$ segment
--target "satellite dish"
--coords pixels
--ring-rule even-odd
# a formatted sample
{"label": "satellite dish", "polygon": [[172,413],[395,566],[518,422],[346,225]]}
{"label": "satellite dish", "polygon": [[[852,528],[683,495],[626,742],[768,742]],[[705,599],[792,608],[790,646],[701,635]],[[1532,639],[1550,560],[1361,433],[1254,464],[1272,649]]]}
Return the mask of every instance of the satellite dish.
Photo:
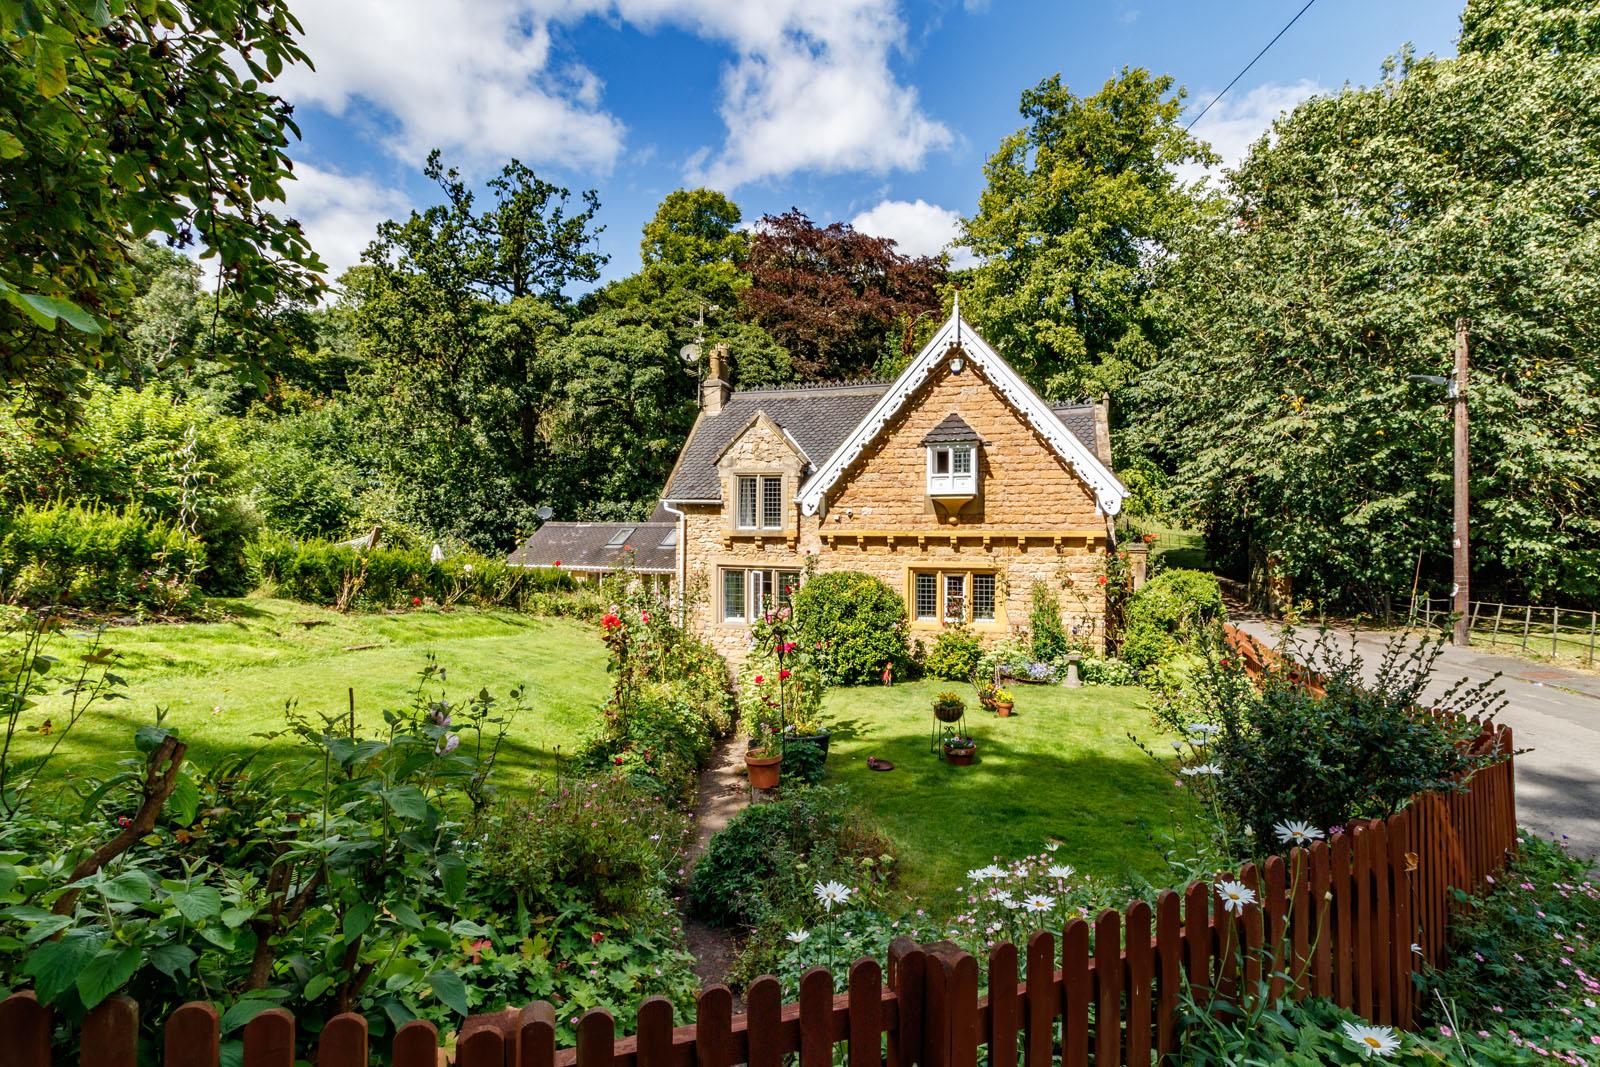
{"label": "satellite dish", "polygon": [[548,506],[541,506],[535,513],[536,517],[541,523],[547,522],[553,517],[553,510]]}
{"label": "satellite dish", "polygon": [[686,365],[691,366],[697,365],[701,357],[701,347],[699,343],[691,343],[682,347],[679,354],[681,359]]}

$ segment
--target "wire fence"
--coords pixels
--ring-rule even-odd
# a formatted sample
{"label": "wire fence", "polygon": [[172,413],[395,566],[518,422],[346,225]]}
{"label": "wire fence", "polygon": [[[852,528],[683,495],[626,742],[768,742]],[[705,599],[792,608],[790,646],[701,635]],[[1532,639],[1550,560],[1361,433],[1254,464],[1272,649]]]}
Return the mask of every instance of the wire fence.
{"label": "wire fence", "polygon": [[[1510,648],[1578,661],[1589,667],[1595,666],[1600,650],[1600,611],[1471,600],[1468,613],[1469,627],[1474,643]],[[1407,618],[1412,624],[1430,628],[1449,626],[1456,612],[1451,598],[1419,594],[1412,598]]]}

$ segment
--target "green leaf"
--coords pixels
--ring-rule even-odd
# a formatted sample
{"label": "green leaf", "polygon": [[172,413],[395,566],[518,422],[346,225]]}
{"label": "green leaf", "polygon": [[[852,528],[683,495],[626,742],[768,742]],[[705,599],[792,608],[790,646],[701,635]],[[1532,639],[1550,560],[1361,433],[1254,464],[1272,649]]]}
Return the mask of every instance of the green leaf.
{"label": "green leaf", "polygon": [[113,900],[141,903],[150,901],[153,897],[153,891],[149,877],[141,871],[127,871],[96,887],[101,894],[107,898]]}
{"label": "green leaf", "polygon": [[420,930],[422,926],[421,918],[415,910],[403,903],[394,902],[389,905],[388,911],[402,927],[412,930]]}
{"label": "green leaf", "polygon": [[304,998],[309,1002],[315,1000],[332,987],[333,981],[331,977],[320,973],[309,980],[304,989]]}
{"label": "green leaf", "polygon": [[452,902],[458,901],[464,894],[467,881],[467,868],[465,862],[459,857],[452,855],[440,856],[438,864],[442,883],[447,899]]}
{"label": "green leaf", "polygon": [[247,1024],[264,1011],[276,1006],[276,1000],[257,997],[247,998],[238,1001],[225,1012],[220,1021],[220,1033],[225,1035]]}
{"label": "green leaf", "polygon": [[65,56],[60,48],[48,42],[40,42],[35,57],[35,84],[39,93],[46,98],[52,98],[65,91],[67,84],[67,74]]}
{"label": "green leaf", "polygon": [[150,951],[147,958],[151,966],[169,978],[176,978],[180,972],[185,971],[198,958],[196,953],[185,945],[169,944],[160,946]]}
{"label": "green leaf", "polygon": [[426,818],[428,811],[428,806],[425,796],[418,787],[411,785],[401,785],[383,791],[382,796],[396,814],[403,818],[420,821]]}
{"label": "green leaf", "polygon": [[199,886],[191,889],[174,892],[171,897],[172,902],[183,917],[192,923],[198,923],[220,915],[222,908],[221,894],[215,888],[208,886]]}
{"label": "green leaf", "polygon": [[58,932],[72,925],[73,920],[71,916],[49,914],[34,923],[23,939],[23,944],[34,944],[53,936]]}
{"label": "green leaf", "polygon": [[92,1008],[127,983],[137,968],[140,958],[140,950],[132,947],[104,949],[93,957],[78,975],[75,984],[85,1008]]}
{"label": "green leaf", "polygon": [[183,772],[178,778],[165,806],[165,811],[179,826],[188,826],[192,824],[198,812],[200,797],[198,786],[189,774]]}
{"label": "green leaf", "polygon": [[34,991],[41,1003],[54,1004],[60,996],[72,988],[87,959],[97,951],[99,939],[92,936],[68,936],[59,940],[46,942],[29,955],[22,972],[34,980]]}
{"label": "green leaf", "polygon": [[352,944],[370,929],[376,913],[376,907],[370,903],[364,902],[354,906],[345,914],[342,927],[345,944]]}
{"label": "green leaf", "polygon": [[136,749],[141,753],[147,755],[152,753],[171,735],[172,731],[161,727],[147,725],[137,728],[134,739]]}
{"label": "green leaf", "polygon": [[464,1017],[470,1013],[465,985],[455,972],[446,970],[437,972],[428,976],[428,984],[437,998],[443,1003]]}
{"label": "green leaf", "polygon": [[11,159],[20,157],[24,151],[23,143],[11,132],[4,130],[0,130],[0,159]]}

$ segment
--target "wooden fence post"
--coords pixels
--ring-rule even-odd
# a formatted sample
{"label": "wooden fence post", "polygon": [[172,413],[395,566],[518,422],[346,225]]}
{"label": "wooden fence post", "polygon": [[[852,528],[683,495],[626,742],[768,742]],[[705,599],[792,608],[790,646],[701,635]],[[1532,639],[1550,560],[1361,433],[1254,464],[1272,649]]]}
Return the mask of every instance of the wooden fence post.
{"label": "wooden fence post", "polygon": [[243,1029],[243,1067],[294,1067],[296,1024],[291,1013],[281,1008],[272,1008],[257,1014]]}
{"label": "wooden fence post", "polygon": [[1025,1006],[1026,1014],[1025,1067],[1051,1067],[1054,1047],[1054,1023],[1060,1002],[1059,990],[1055,981],[1054,938],[1049,932],[1035,931],[1027,942]]}
{"label": "wooden fence post", "polygon": [[[165,1026],[165,1067],[217,1067],[219,1056],[219,1018],[214,1006],[205,1002],[189,1002],[177,1009],[168,1019]],[[328,1067],[343,1067],[343,1065],[328,1065]]]}
{"label": "wooden fence post", "polygon": [[[781,1067],[785,1060],[782,1044],[782,989],[777,979],[768,975],[760,977],[750,985],[746,995],[747,1041],[746,1061],[749,1067]],[[578,1067],[597,1067],[580,1061]],[[609,1061],[602,1067],[611,1067]]]}
{"label": "wooden fence post", "polygon": [[[989,1067],[1017,1067],[1018,1036],[1022,1026],[1017,947],[1009,942],[1001,942],[989,952],[987,973],[989,990],[990,1018],[988,1049]],[[853,1065],[850,1067],[876,1067],[871,1064]]]}
{"label": "wooden fence post", "polygon": [[425,1020],[412,1020],[398,1029],[392,1041],[392,1067],[438,1067],[440,1049],[436,1026]]}
{"label": "wooden fence post", "polygon": [[1085,921],[1078,919],[1069,923],[1063,932],[1061,949],[1062,975],[1062,997],[1063,1067],[1088,1067],[1089,1007],[1093,994],[1088,950],[1089,928]]}
{"label": "wooden fence post", "polygon": [[[882,1060],[881,1047],[883,987],[881,970],[875,960],[863,958],[856,961],[850,968],[848,982],[848,1067],[880,1067]],[[1006,1067],[1014,1067],[1014,1061]]]}
{"label": "wooden fence post", "polygon": [[[733,995],[726,985],[718,983],[705,987],[698,997],[695,1024],[695,1067],[728,1067],[735,1062],[732,1035]],[[522,1067],[553,1067],[553,1063],[522,1064]]]}
{"label": "wooden fence post", "polygon": [[[107,998],[94,1008],[83,1021],[80,1037],[80,1067],[136,1067],[138,1038],[138,1007],[130,997],[119,995]],[[259,1067],[277,1067],[270,1061],[259,1061]],[[245,1060],[246,1067],[258,1067],[257,1061]],[[276,1009],[284,1018],[289,1018],[287,1012]],[[292,1031],[292,1017],[288,1021]]]}
{"label": "wooden fence post", "polygon": [[6,1044],[17,1058],[17,1067],[50,1067],[50,1042],[52,1027],[51,1012],[46,1006],[40,1005],[32,991],[12,994],[0,1002],[0,1034],[6,1035]]}
{"label": "wooden fence post", "polygon": [[914,1067],[922,1062],[925,979],[925,952],[908,938],[901,936],[892,941],[888,954],[888,984],[896,996],[897,1022],[887,1041],[887,1067]]}
{"label": "wooden fence post", "polygon": [[347,1012],[334,1016],[327,1024],[319,1037],[316,1067],[365,1067],[368,1061],[368,1025],[364,1016],[353,1012]]}

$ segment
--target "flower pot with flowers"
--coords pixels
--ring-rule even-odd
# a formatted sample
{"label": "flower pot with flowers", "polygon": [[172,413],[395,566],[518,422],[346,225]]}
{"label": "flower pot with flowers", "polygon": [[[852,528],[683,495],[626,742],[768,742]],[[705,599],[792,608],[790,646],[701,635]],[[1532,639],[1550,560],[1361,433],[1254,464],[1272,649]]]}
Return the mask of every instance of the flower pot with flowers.
{"label": "flower pot with flowers", "polygon": [[1014,705],[1013,695],[1008,689],[998,687],[993,690],[992,697],[994,709],[998,717],[1009,717],[1013,711]]}
{"label": "flower pot with flowers", "polygon": [[775,788],[787,747],[799,743],[817,745],[824,760],[830,735],[822,726],[820,711],[823,688],[819,676],[792,638],[792,611],[786,603],[764,613],[757,619],[752,632],[752,654],[740,692],[741,713],[753,744],[745,757],[753,788]]}
{"label": "flower pot with flowers", "polygon": [[937,695],[933,702],[933,711],[935,716],[941,723],[952,724],[960,721],[965,716],[965,703],[955,692],[942,692]]}
{"label": "flower pot with flowers", "polygon": [[966,766],[972,763],[976,752],[977,744],[975,738],[950,728],[945,734],[942,743],[944,756],[947,762],[956,766]]}

